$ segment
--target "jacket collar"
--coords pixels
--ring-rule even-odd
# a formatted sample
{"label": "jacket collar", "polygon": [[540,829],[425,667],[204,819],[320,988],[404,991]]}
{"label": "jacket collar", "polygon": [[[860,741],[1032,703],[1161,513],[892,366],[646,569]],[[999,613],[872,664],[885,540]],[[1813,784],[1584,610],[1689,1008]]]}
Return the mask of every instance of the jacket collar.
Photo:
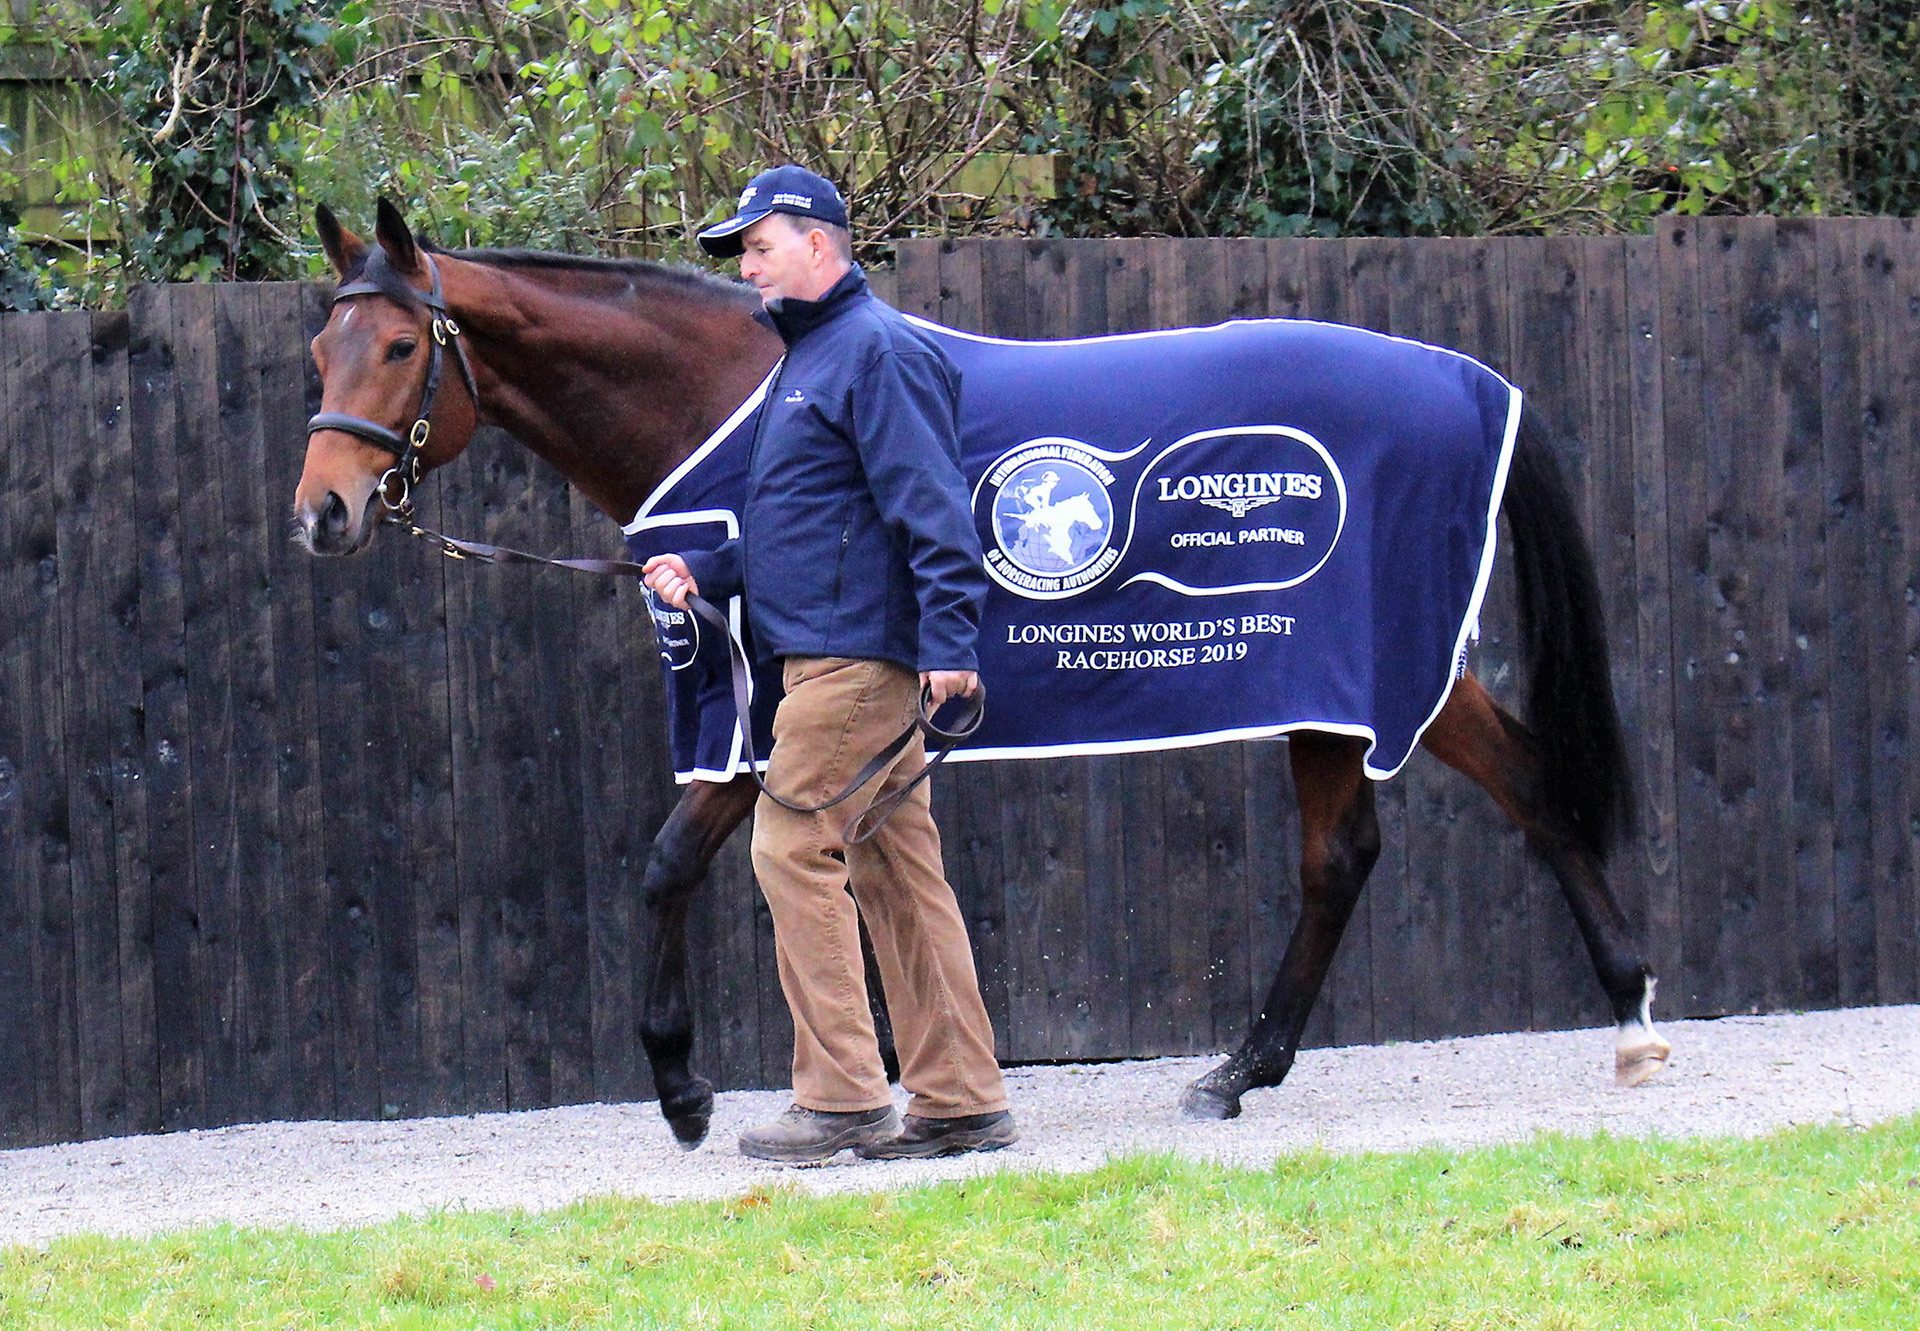
{"label": "jacket collar", "polygon": [[754,316],[764,324],[774,329],[790,347],[807,333],[835,317],[867,294],[868,288],[862,269],[856,264],[817,300],[809,301],[792,298],[782,298],[771,303]]}

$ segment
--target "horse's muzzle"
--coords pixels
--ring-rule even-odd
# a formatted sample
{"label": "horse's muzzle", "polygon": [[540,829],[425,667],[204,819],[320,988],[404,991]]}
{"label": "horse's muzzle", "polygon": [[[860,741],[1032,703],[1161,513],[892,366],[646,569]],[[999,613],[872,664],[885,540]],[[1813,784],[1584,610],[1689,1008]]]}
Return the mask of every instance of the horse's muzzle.
{"label": "horse's muzzle", "polygon": [[304,505],[295,513],[301,541],[314,555],[341,556],[356,553],[365,547],[371,535],[372,525],[363,515],[357,523],[347,503],[336,491],[328,490],[318,505]]}

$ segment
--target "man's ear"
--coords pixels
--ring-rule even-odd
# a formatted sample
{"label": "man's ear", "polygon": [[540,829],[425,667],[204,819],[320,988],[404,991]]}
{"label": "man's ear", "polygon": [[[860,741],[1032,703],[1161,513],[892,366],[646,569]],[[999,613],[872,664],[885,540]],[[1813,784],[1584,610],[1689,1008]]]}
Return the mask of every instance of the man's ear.
{"label": "man's ear", "polygon": [[414,239],[397,207],[384,197],[378,201],[375,238],[386,251],[394,267],[402,273],[411,274],[420,271],[420,260]]}
{"label": "man's ear", "polygon": [[343,228],[329,208],[323,203],[316,208],[315,215],[316,230],[324,252],[337,278],[344,279],[358,265],[366,250],[366,243],[353,233]]}

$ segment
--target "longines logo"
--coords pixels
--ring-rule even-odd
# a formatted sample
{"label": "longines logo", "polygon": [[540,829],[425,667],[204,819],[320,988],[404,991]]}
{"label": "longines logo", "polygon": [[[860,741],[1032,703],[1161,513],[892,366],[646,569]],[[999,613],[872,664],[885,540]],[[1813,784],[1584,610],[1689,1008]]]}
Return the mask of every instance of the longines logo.
{"label": "longines logo", "polygon": [[1319,499],[1323,492],[1323,477],[1319,474],[1295,472],[1242,472],[1157,478],[1159,501],[1193,500],[1229,513],[1236,519],[1244,518],[1250,511],[1286,498]]}
{"label": "longines logo", "polygon": [[661,658],[670,670],[679,671],[693,664],[697,656],[700,640],[700,622],[690,611],[676,608],[664,602],[650,589],[645,589],[645,597],[654,626]]}

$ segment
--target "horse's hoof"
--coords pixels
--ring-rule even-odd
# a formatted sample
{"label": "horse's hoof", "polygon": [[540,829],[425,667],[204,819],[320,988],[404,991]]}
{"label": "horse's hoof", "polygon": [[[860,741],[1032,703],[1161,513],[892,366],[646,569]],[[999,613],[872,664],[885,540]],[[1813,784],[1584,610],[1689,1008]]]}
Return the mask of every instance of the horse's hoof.
{"label": "horse's hoof", "polygon": [[690,1152],[704,1143],[710,1129],[714,1096],[712,1085],[702,1078],[695,1078],[687,1090],[662,1103],[662,1110],[678,1146]]}
{"label": "horse's hoof", "polygon": [[1645,1039],[1616,1047],[1615,1084],[1621,1088],[1630,1088],[1646,1082],[1665,1066],[1671,1053],[1671,1044],[1659,1036],[1652,1035]]}
{"label": "horse's hoof", "polygon": [[1239,1096],[1229,1096],[1199,1081],[1190,1085],[1180,1099],[1180,1110],[1182,1117],[1194,1121],[1222,1121],[1238,1117],[1241,1112]]}

